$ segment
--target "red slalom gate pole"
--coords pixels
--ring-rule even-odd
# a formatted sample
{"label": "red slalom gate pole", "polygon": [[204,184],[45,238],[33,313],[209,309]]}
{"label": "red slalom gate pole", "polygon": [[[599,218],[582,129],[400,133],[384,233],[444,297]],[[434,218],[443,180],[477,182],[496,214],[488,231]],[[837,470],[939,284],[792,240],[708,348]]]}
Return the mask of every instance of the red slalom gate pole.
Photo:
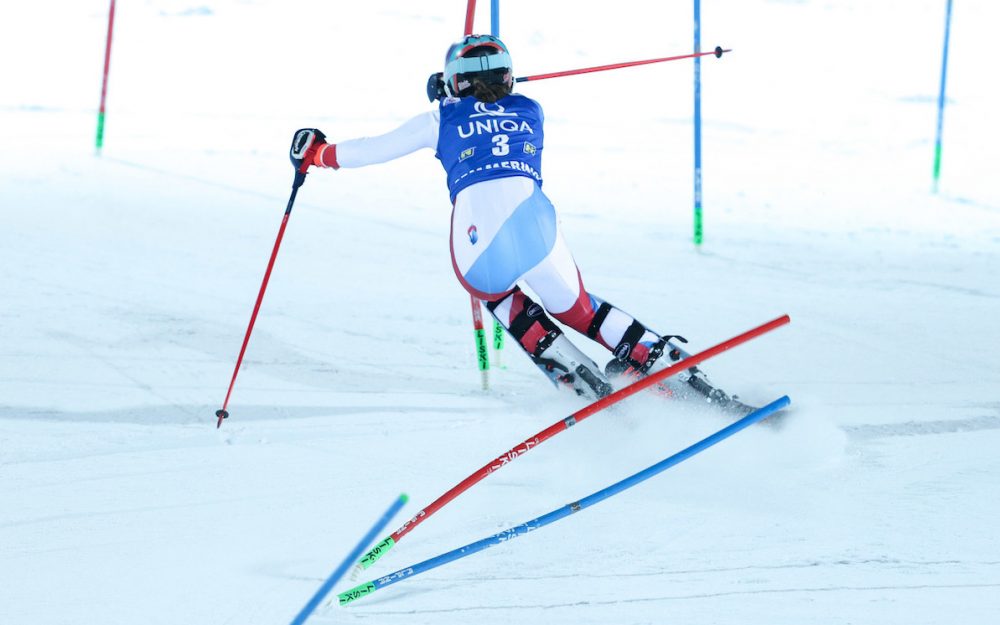
{"label": "red slalom gate pole", "polygon": [[464,32],[465,35],[470,35],[473,33],[474,21],[476,6],[476,0],[468,0],[466,18]]}
{"label": "red slalom gate pole", "polygon": [[651,64],[699,57],[713,55],[719,58],[724,53],[731,52],[731,49],[723,49],[717,46],[713,51],[696,53],[676,56],[645,60],[625,62],[607,65],[528,76],[515,78],[515,82],[524,82],[566,76],[612,70],[635,66]]}
{"label": "red slalom gate pole", "polygon": [[99,155],[103,145],[103,141],[106,107],[106,98],[109,72],[112,40],[115,9],[115,0],[111,0],[110,6],[104,65],[103,72],[103,77],[96,135],[96,149]]}
{"label": "red slalom gate pole", "polygon": [[392,534],[374,546],[356,565],[355,570],[366,569],[384,555],[403,537],[436,512],[481,480],[550,438],[598,412],[628,397],[646,389],[679,372],[694,366],[716,355],[789,323],[791,317],[784,315],[682,360],[669,367],[631,384],[589,405],[525,440],[485,465],[421,510]]}

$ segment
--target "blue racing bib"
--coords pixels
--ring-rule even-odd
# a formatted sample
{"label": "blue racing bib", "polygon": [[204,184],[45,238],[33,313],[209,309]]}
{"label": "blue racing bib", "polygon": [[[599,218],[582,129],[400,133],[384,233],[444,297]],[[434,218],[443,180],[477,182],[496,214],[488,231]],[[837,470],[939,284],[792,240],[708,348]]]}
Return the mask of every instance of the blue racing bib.
{"label": "blue racing bib", "polygon": [[494,103],[482,102],[473,97],[443,99],[440,105],[440,131],[436,154],[447,172],[449,192],[452,199],[466,186],[487,180],[513,176],[524,176],[532,178],[541,186],[541,154],[543,146],[543,112],[538,102],[521,95],[511,94]]}

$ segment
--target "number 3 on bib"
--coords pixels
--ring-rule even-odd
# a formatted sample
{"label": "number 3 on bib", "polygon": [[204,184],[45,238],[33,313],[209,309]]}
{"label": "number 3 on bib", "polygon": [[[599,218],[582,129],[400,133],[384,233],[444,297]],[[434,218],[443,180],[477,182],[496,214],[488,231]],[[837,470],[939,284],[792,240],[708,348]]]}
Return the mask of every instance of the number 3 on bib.
{"label": "number 3 on bib", "polygon": [[492,154],[496,156],[504,156],[510,153],[509,140],[509,136],[505,134],[498,134],[493,136],[492,141],[495,145],[492,149]]}

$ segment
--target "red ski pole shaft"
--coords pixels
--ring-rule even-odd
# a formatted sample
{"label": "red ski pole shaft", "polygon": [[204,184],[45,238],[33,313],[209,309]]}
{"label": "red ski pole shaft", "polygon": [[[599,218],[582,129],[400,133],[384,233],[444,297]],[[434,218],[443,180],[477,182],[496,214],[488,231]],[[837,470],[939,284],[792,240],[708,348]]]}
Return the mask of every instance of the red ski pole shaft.
{"label": "red ski pole shaft", "polygon": [[790,322],[789,315],[784,315],[680,361],[669,367],[640,380],[589,405],[532,436],[491,461],[453,487],[415,515],[392,534],[378,544],[359,561],[360,568],[367,568],[383,555],[404,536],[436,512],[481,480],[550,438],[598,412],[681,371],[692,367],[725,351],[773,330]]}
{"label": "red ski pole shaft", "polygon": [[619,63],[607,65],[542,74],[516,78],[514,82],[524,82],[566,76],[612,70],[635,66],[666,62],[711,55],[721,57],[723,53],[731,52],[731,49],[724,49],[717,47],[712,51],[652,59]]}
{"label": "red ski pole shaft", "polygon": [[222,408],[216,412],[217,420],[217,428],[221,427],[222,421],[229,416],[226,409],[253,329],[278,252],[298,190],[305,178],[305,174],[297,172],[290,197],[274,244],[262,282],[242,344]]}

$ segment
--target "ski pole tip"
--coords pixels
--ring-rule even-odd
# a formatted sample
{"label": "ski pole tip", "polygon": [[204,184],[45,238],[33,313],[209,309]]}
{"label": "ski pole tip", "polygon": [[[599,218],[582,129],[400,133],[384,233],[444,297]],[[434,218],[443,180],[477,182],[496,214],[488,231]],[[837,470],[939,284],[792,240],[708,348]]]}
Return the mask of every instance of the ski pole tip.
{"label": "ski pole tip", "polygon": [[217,429],[220,428],[223,420],[229,418],[229,414],[225,409],[221,409],[216,411],[216,415],[218,419],[217,424]]}
{"label": "ski pole tip", "polygon": [[716,46],[714,51],[716,58],[720,58],[724,52],[729,52],[732,50],[725,50],[720,46]]}

